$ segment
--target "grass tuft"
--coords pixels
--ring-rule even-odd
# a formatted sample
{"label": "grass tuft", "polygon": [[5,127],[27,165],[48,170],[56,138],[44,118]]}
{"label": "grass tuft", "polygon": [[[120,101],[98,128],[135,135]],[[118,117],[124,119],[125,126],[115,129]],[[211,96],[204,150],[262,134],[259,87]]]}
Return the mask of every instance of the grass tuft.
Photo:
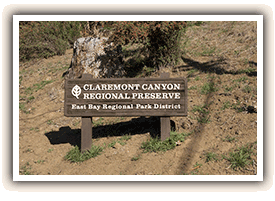
{"label": "grass tuft", "polygon": [[104,148],[99,146],[92,146],[91,149],[82,153],[81,152],[78,146],[76,146],[70,150],[65,157],[65,159],[75,163],[78,162],[82,162],[91,158],[93,158],[99,155],[100,155]]}
{"label": "grass tuft", "polygon": [[140,159],[141,157],[141,155],[137,155],[139,156],[135,156],[131,158],[131,161],[136,161]]}
{"label": "grass tuft", "polygon": [[124,135],[118,140],[123,140],[127,141],[131,139],[132,137],[133,136],[126,134],[128,135]]}
{"label": "grass tuft", "polygon": [[201,94],[208,94],[214,92],[215,92],[219,89],[216,88],[214,83],[212,82],[208,83],[207,83],[202,86],[201,90]]}
{"label": "grass tuft", "polygon": [[227,102],[224,102],[222,107],[221,110],[225,110],[226,109],[231,107],[229,106],[231,106],[229,101],[225,101]]}
{"label": "grass tuft", "polygon": [[38,90],[43,89],[43,87],[47,85],[48,84],[52,83],[54,80],[44,80],[46,81],[42,81],[39,83],[34,84],[33,87],[30,87],[26,88],[25,93],[29,95],[31,95],[34,93],[32,92],[37,92]]}
{"label": "grass tuft", "polygon": [[253,152],[253,150],[248,145],[246,146],[242,146],[242,147],[237,149],[232,152],[229,153],[229,157],[223,156],[223,157],[231,163],[231,168],[235,170],[238,168],[243,168],[250,163],[251,163],[251,155]]}
{"label": "grass tuft", "polygon": [[209,152],[205,154],[206,158],[206,162],[213,161],[211,160],[218,161],[218,157],[217,159],[218,155],[215,153],[213,152]]}
{"label": "grass tuft", "polygon": [[252,89],[250,86],[246,85],[242,90],[243,90],[243,92],[247,93],[251,93]]}
{"label": "grass tuft", "polygon": [[176,147],[176,142],[181,141],[179,142],[183,142],[185,138],[186,134],[182,133],[172,132],[170,133],[170,137],[163,141],[160,140],[162,139],[156,138],[151,138],[150,140],[146,140],[148,141],[142,143],[141,149],[144,149],[144,153],[151,152],[164,152],[168,150],[170,150]]}
{"label": "grass tuft", "polygon": [[230,142],[234,141],[235,139],[235,137],[230,137],[228,134],[224,140],[223,138],[223,141]]}
{"label": "grass tuft", "polygon": [[114,141],[108,144],[108,147],[114,147],[114,146],[116,143],[115,139]]}
{"label": "grass tuft", "polygon": [[208,111],[207,110],[207,105],[198,106],[194,105],[196,106],[193,106],[192,112],[198,112],[202,114],[207,114],[210,112]]}
{"label": "grass tuft", "polygon": [[26,107],[25,109],[25,104],[23,103],[19,103],[19,109],[23,111],[24,113],[29,114],[30,112],[31,111],[27,111]]}

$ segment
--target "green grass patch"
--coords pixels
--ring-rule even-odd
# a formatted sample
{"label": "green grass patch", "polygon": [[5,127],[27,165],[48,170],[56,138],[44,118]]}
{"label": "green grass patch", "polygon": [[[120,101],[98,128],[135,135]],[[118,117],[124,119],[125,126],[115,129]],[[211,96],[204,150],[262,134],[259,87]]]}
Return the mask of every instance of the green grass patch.
{"label": "green grass patch", "polygon": [[29,112],[31,111],[27,111],[25,107],[25,103],[19,103],[19,109],[23,112],[27,114],[31,113]]}
{"label": "green grass patch", "polygon": [[77,126],[80,122],[81,121],[78,121],[72,124],[75,126]]}
{"label": "green grass patch", "polygon": [[22,166],[19,171],[20,175],[31,175],[30,169],[31,171],[32,168],[29,164],[29,162],[27,162],[26,165]]}
{"label": "green grass patch", "polygon": [[52,120],[48,120],[47,123],[49,125],[50,125],[54,124]]}
{"label": "green grass patch", "polygon": [[140,159],[141,157],[141,155],[137,155],[139,156],[135,156],[131,158],[131,161],[136,161]]}
{"label": "green grass patch", "polygon": [[203,164],[199,164],[197,161],[196,164],[192,167],[196,168],[197,167],[201,167],[202,165]]}
{"label": "green grass patch", "polygon": [[40,89],[41,89],[48,84],[53,82],[53,80],[50,80],[46,81],[42,81],[39,83],[32,85],[35,87],[34,90],[37,91]]}
{"label": "green grass patch", "polygon": [[37,132],[39,131],[39,128],[35,127],[36,128],[33,127],[29,129],[32,131],[33,131],[33,130]]}
{"label": "green grass patch", "polygon": [[197,86],[193,86],[189,88],[187,89],[189,90],[196,90],[197,88]]}
{"label": "green grass patch", "polygon": [[251,146],[247,145],[245,146],[241,146],[243,147],[238,148],[232,152],[229,153],[229,157],[223,156],[224,159],[228,160],[231,164],[231,168],[235,170],[238,168],[243,168],[247,165],[252,163],[251,155],[253,152]]}
{"label": "green grass patch", "polygon": [[247,74],[251,73],[256,72],[256,69],[250,67],[247,69],[242,69],[237,71],[237,73],[241,74],[242,73],[247,73]]}
{"label": "green grass patch", "polygon": [[231,105],[231,107],[239,113],[244,111],[247,110],[243,107],[240,107],[240,101],[237,101],[237,103]]}
{"label": "green grass patch", "polygon": [[243,83],[247,80],[249,79],[246,77],[242,77],[233,81],[236,82],[243,82]]}
{"label": "green grass patch", "polygon": [[222,107],[221,110],[224,110],[231,107],[230,102],[231,101],[228,101],[224,102]]}
{"label": "green grass patch", "polygon": [[53,80],[49,80],[47,81],[42,81],[39,83],[34,84],[32,87],[30,87],[26,88],[25,93],[31,95],[34,93],[32,92],[37,92],[38,90],[43,89],[43,87],[47,85],[48,84],[53,82]]}
{"label": "green grass patch", "polygon": [[116,140],[114,140],[103,148],[109,147],[107,148],[109,148],[113,147],[114,148],[116,143],[118,143],[123,146],[127,144],[127,141],[131,139],[132,137],[131,135],[127,134],[128,135],[124,135]]}
{"label": "green grass patch", "polygon": [[114,147],[114,146],[116,143],[115,139],[114,141],[108,144],[108,147]]}
{"label": "green grass patch", "polygon": [[120,140],[116,141],[121,145],[123,146],[126,145],[126,142]]}
{"label": "green grass patch", "polygon": [[21,76],[19,76],[19,82],[20,86],[23,79],[23,77]]}
{"label": "green grass patch", "polygon": [[19,95],[19,100],[25,100],[26,98],[26,96],[23,96]]}
{"label": "green grass patch", "polygon": [[195,81],[199,81],[200,79],[199,75],[198,77],[197,75],[195,78]]}
{"label": "green grass patch", "polygon": [[103,125],[104,125],[103,119],[104,120],[101,116],[97,121],[93,121],[93,127],[97,127]]}
{"label": "green grass patch", "polygon": [[144,66],[143,68],[143,72],[144,71],[146,75],[149,75],[156,70],[155,68]]}
{"label": "green grass patch", "polygon": [[197,119],[199,123],[209,123],[210,122],[209,118],[210,120],[210,116],[204,115],[198,118]]}
{"label": "green grass patch", "polygon": [[247,86],[243,87],[242,91],[246,93],[251,93],[252,89],[250,86],[246,85]]}
{"label": "green grass patch", "polygon": [[[49,70],[48,73],[55,73],[58,71],[64,70],[63,71],[68,69],[70,67],[66,65],[65,65],[61,67],[59,66],[62,64],[60,64],[56,66],[51,67],[53,68]],[[51,65],[47,67],[49,67],[49,68],[53,65]]]}
{"label": "green grass patch", "polygon": [[201,54],[203,56],[209,56],[213,55],[214,51],[215,53],[216,47],[209,47],[211,48],[207,48],[204,50],[203,51]]}
{"label": "green grass patch", "polygon": [[225,138],[226,139],[222,139],[224,140],[222,141],[231,142],[235,140],[235,137],[231,137],[227,135]]}
{"label": "green grass patch", "polygon": [[44,160],[38,160],[33,163],[36,163],[41,164],[45,162]]}
{"label": "green grass patch", "polygon": [[209,152],[205,154],[206,158],[206,162],[213,161],[218,161],[218,154],[217,154],[213,152]]}
{"label": "green grass patch", "polygon": [[192,110],[192,112],[198,112],[200,113],[199,117],[195,118],[197,119],[199,123],[207,123],[211,121],[209,121],[210,117],[209,115],[208,117],[209,111],[207,109],[207,105],[203,105],[201,106],[194,106]]}
{"label": "green grass patch", "polygon": [[199,168],[203,165],[201,163],[200,165],[197,161],[196,164],[193,166],[193,170],[189,173],[192,175],[197,175],[199,171],[198,168]]}
{"label": "green grass patch", "polygon": [[206,83],[202,86],[201,90],[201,94],[208,94],[214,92],[215,92],[219,89],[216,88],[214,83],[212,82],[208,83]]}
{"label": "green grass patch", "polygon": [[196,111],[203,114],[207,114],[210,112],[208,111],[207,111],[206,107],[208,106],[204,105],[201,105],[203,106],[193,106],[192,112],[196,112]]}
{"label": "green grass patch", "polygon": [[118,140],[126,140],[127,141],[131,139],[133,137],[130,135],[124,135]]}
{"label": "green grass patch", "polygon": [[144,149],[144,153],[151,152],[164,152],[168,150],[174,149],[176,146],[176,142],[178,141],[183,142],[185,138],[186,134],[183,133],[171,132],[170,135],[171,136],[163,141],[162,142],[160,138],[151,138],[145,142],[142,143],[141,149]]}
{"label": "green grass patch", "polygon": [[86,151],[82,153],[78,146],[76,146],[69,151],[65,157],[66,160],[76,163],[77,162],[82,162],[91,158],[93,158],[101,154],[101,152],[105,149],[102,147],[93,145],[90,150]]}
{"label": "green grass patch", "polygon": [[107,147],[114,147],[116,143],[118,143],[123,146],[126,145],[126,141],[130,140],[132,137],[133,136],[126,134],[128,135],[124,135],[117,140],[118,141],[114,140],[113,142],[109,143]]}
{"label": "green grass patch", "polygon": [[199,70],[196,69],[192,69],[188,71],[187,76],[188,77],[189,77],[193,74]]}
{"label": "green grass patch", "polygon": [[50,149],[49,148],[47,152],[49,153],[53,151],[53,148]]}
{"label": "green grass patch", "polygon": [[234,86],[228,87],[229,86],[225,86],[224,89],[225,93],[230,92],[234,89]]}
{"label": "green grass patch", "polygon": [[33,96],[31,96],[27,98],[27,103],[30,102],[30,101],[35,99],[35,97]]}

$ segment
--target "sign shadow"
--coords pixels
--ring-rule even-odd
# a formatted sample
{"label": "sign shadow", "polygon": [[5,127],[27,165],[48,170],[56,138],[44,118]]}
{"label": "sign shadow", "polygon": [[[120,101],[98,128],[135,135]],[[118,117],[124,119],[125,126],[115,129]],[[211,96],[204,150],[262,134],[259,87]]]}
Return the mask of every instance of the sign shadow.
{"label": "sign shadow", "polygon": [[[108,137],[128,135],[133,135],[150,133],[151,137],[155,138],[156,137],[160,137],[160,117],[137,117],[139,118],[134,118],[129,121],[116,123],[108,125],[96,126],[93,127],[92,135],[93,139]],[[52,131],[44,134],[48,139],[52,145],[69,143],[73,146],[81,147],[81,129],[72,129],[68,126],[60,127],[59,131]],[[171,130],[175,130],[175,122],[170,119]]]}

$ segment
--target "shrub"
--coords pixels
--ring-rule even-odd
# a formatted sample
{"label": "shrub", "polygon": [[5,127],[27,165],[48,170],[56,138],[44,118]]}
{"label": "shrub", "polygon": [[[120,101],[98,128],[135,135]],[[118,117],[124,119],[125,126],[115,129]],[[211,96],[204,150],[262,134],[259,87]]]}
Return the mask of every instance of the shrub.
{"label": "shrub", "polygon": [[51,56],[64,54],[66,50],[72,46],[75,40],[81,36],[81,31],[84,22],[72,22],[68,21],[64,22],[60,21],[20,21],[19,24],[19,57],[20,61],[25,61],[38,58],[47,58]]}
{"label": "shrub", "polygon": [[109,22],[103,21],[84,22],[56,21],[21,21],[19,24],[19,57],[20,61],[24,61],[39,58],[47,58],[56,55],[61,55],[65,53],[65,50],[71,47],[76,39],[82,36],[90,35],[95,36],[110,36],[109,42],[113,42],[117,45],[135,44],[136,43],[141,44],[140,54],[143,54],[146,58],[146,63],[148,66],[157,67],[167,66],[176,64],[182,53],[180,39],[187,26],[187,22],[177,21],[113,21]]}
{"label": "shrub", "polygon": [[180,39],[184,31],[186,26],[186,22],[166,21],[119,21],[115,22],[106,22],[101,24],[104,30],[109,30],[113,33],[110,39],[117,44],[121,45],[132,44],[136,43],[143,44],[142,52],[147,59],[149,66],[156,66],[158,67],[172,65],[176,64],[181,55],[180,46]]}

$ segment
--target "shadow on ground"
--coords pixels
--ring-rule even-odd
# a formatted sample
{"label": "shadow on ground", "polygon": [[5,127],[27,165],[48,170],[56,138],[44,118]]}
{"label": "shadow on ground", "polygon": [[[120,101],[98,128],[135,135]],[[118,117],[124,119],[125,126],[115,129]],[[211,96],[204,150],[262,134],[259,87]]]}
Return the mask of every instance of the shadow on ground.
{"label": "shadow on ground", "polygon": [[[130,135],[143,134],[150,133],[151,137],[160,137],[160,117],[140,117],[138,118],[134,118],[129,121],[125,122],[116,123],[111,125],[105,125],[93,127],[93,139],[116,136],[122,136],[127,134]],[[81,129],[72,129],[68,126],[64,127],[60,127],[59,131],[55,131],[44,133],[49,140],[52,145],[58,144],[62,144],[69,143],[73,146],[81,147]],[[171,126],[171,130],[175,130],[175,122],[170,119]]]}
{"label": "shadow on ground", "polygon": [[[212,114],[201,112],[200,111],[197,124],[195,127],[194,132],[192,135],[191,141],[187,147],[185,152],[183,156],[182,154],[180,161],[181,161],[178,174],[182,174],[182,172],[186,172],[187,171],[191,168],[193,164],[190,163],[191,159],[193,159],[196,152],[199,149],[200,143],[203,137],[204,130],[209,117]],[[205,98],[204,105],[207,107],[209,107],[211,103],[213,96],[212,92],[211,92],[206,95],[206,100]],[[208,80],[209,84],[213,84],[215,83],[215,79],[214,76],[210,79]]]}
{"label": "shadow on ground", "polygon": [[[182,60],[187,64],[177,67],[178,68],[174,69],[174,73],[175,72],[179,70],[182,71],[186,70],[195,69],[199,70],[200,72],[209,73],[214,73],[218,75],[227,74],[233,74],[231,75],[241,74],[244,72],[240,71],[227,70],[222,66],[226,66],[228,64],[226,60],[227,59],[221,58],[217,60],[213,60],[206,62],[200,62],[187,58],[182,57]],[[254,71],[250,72],[245,73],[249,76],[257,76],[257,71]],[[257,67],[257,63],[252,61],[249,61],[249,64],[254,67]]]}

